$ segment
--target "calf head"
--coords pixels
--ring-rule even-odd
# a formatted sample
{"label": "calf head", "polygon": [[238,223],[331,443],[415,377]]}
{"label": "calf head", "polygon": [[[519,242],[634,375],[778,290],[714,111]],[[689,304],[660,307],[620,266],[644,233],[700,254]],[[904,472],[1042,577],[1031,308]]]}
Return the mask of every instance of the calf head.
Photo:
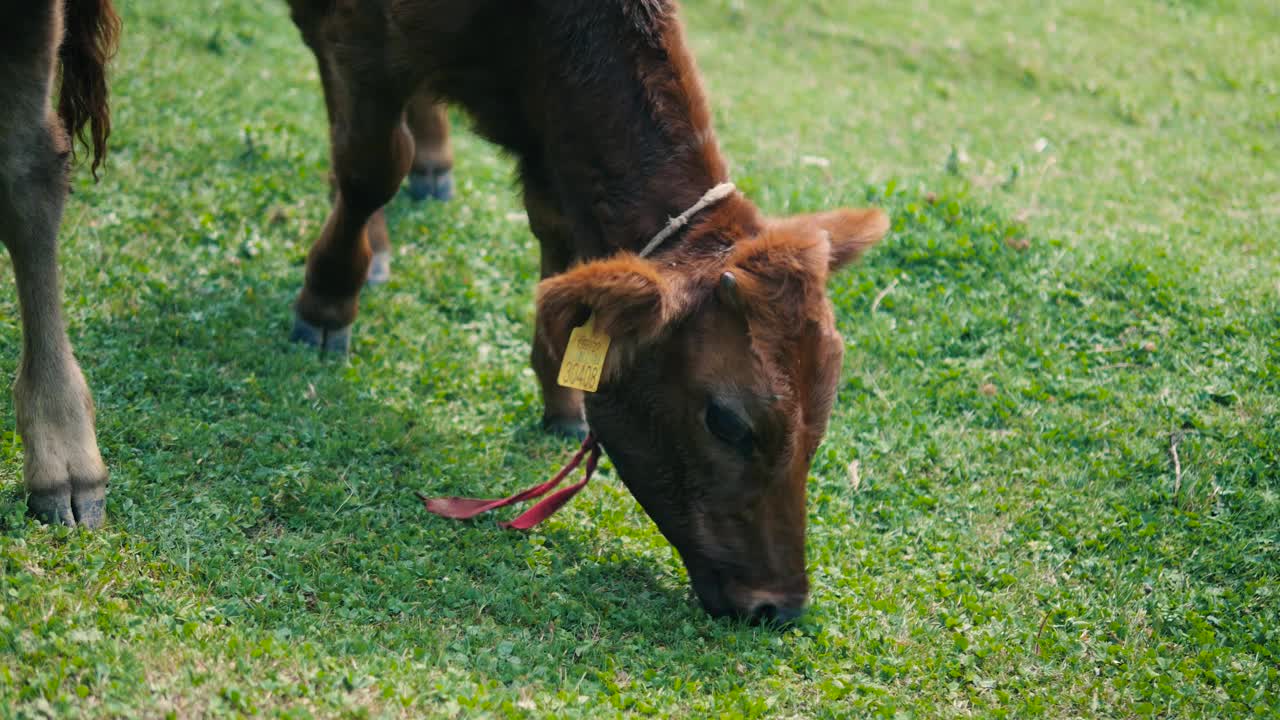
{"label": "calf head", "polygon": [[844,351],[824,289],[828,276],[878,241],[888,229],[888,218],[878,210],[842,210],[768,222],[758,235],[735,240],[724,254],[682,262],[653,262],[628,254],[585,263],[539,285],[539,320],[555,354],[564,352],[568,331],[594,312],[596,327],[612,337],[599,390],[585,399],[589,424],[606,449],[625,484],[682,557],[699,600],[710,614],[785,621],[800,615],[809,593],[805,562],[806,482],[811,460],[828,424]]}

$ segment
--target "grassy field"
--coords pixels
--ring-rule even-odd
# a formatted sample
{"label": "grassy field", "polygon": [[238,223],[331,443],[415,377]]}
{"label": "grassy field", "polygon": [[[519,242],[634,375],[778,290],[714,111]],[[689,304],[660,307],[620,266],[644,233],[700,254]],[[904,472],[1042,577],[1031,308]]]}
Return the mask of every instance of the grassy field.
{"label": "grassy field", "polygon": [[[491,496],[545,478],[571,448],[538,432],[538,389],[526,362],[537,260],[504,157],[460,130],[458,199],[447,205],[391,205],[396,279],[366,295],[351,357],[336,361],[285,341],[305,250],[327,211],[325,127],[316,73],[280,2],[124,2],[127,32],[115,70],[115,153],[100,185],[79,174],[62,235],[70,330],[98,403],[101,447],[112,472],[109,528],[90,534],[40,526],[24,518],[12,403],[0,404],[0,717],[262,715],[281,716],[1076,717],[1277,717],[1280,690],[1280,7],[1268,0],[1007,1],[689,0],[685,13],[736,181],[769,213],[876,203],[893,213],[894,233],[831,287],[847,349],[836,415],[812,470],[809,544],[814,608],[799,626],[784,633],[709,619],[691,602],[679,560],[610,471],[546,526],[526,536],[427,516],[412,491]],[[0,260],[0,376],[7,385],[18,362],[19,330],[7,256]]]}

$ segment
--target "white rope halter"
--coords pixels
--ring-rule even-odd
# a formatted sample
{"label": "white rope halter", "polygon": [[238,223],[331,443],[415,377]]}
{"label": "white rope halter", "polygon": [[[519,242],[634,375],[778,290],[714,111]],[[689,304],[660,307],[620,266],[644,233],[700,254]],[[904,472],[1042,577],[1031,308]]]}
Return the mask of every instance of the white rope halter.
{"label": "white rope halter", "polygon": [[724,182],[710,189],[692,206],[678,216],[670,219],[665,227],[652,238],[639,254],[641,258],[647,257],[675,232],[689,222],[691,218],[704,209],[718,202],[731,194],[737,189],[733,182]]}

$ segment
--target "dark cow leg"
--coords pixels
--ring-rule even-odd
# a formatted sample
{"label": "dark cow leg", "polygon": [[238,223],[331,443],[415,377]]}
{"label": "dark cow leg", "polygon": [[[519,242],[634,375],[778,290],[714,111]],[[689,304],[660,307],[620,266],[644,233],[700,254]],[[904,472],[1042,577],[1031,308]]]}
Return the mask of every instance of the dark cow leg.
{"label": "dark cow leg", "polygon": [[104,521],[107,473],[96,442],[93,401],[69,342],[62,313],[57,262],[57,235],[67,191],[67,148],[60,122],[48,112],[48,88],[53,69],[52,54],[56,41],[44,57],[13,58],[0,51],[0,76],[11,79],[0,85],[0,172],[0,236],[13,262],[21,312],[23,347],[13,391],[18,431],[24,446],[24,479],[30,513],[45,521],[96,528]]}
{"label": "dark cow leg", "polygon": [[292,339],[342,353],[349,348],[350,330],[357,313],[359,292],[369,275],[373,251],[370,235],[380,232],[384,249],[389,249],[380,208],[394,196],[413,159],[413,141],[402,121],[407,92],[398,86],[389,70],[375,63],[343,63],[333,60],[340,48],[346,57],[352,47],[377,46],[382,41],[367,28],[351,28],[352,37],[332,38],[299,21],[304,35],[318,58],[330,117],[331,152],[336,189],[329,217],[309,253],[304,286],[296,302]]}
{"label": "dark cow leg", "polygon": [[[544,403],[543,428],[555,434],[581,439],[588,431],[585,415],[582,392],[558,385],[559,363],[555,358],[564,348],[557,349],[554,355],[549,340],[543,335],[541,322],[535,324],[535,334],[530,361],[540,383]],[[541,249],[541,275],[543,279],[564,272],[572,262],[571,230],[551,194],[526,167],[524,174],[524,201],[531,229],[538,238]]]}
{"label": "dark cow leg", "polygon": [[406,122],[414,138],[415,148],[414,160],[409,177],[408,192],[413,200],[420,201],[431,198],[441,201],[448,201],[453,195],[453,158],[449,138],[449,126],[445,107],[432,96],[419,90],[410,100],[406,109]]}

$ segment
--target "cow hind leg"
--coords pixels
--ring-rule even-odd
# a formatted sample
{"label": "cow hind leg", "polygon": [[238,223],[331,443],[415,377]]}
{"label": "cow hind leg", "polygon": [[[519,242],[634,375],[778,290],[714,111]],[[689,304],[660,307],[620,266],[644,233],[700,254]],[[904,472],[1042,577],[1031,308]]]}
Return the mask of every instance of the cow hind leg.
{"label": "cow hind leg", "polygon": [[446,201],[453,196],[453,159],[449,136],[449,126],[445,106],[429,94],[419,91],[410,100],[406,108],[406,122],[414,140],[414,159],[409,176],[408,191],[411,198],[416,201],[431,199]]}
{"label": "cow hind leg", "polygon": [[[431,199],[442,202],[448,201],[453,196],[452,153],[449,140],[448,121],[444,106],[420,90],[409,101],[405,109],[405,127],[413,139],[414,153],[409,173],[407,189],[409,196],[416,202]],[[391,276],[391,244],[383,209],[379,210],[368,220],[367,231],[372,254],[366,282],[372,286],[387,283]]]}
{"label": "cow hind leg", "polygon": [[30,122],[4,125],[16,131],[0,134],[0,235],[13,263],[21,313],[23,340],[21,359],[13,392],[18,429],[24,448],[24,478],[29,512],[45,522],[97,527],[105,520],[106,469],[96,442],[93,401],[68,339],[62,314],[57,261],[57,235],[67,191],[67,145],[58,120],[47,112],[47,84],[36,84],[31,98],[8,98],[0,112],[29,111]]}
{"label": "cow hind leg", "polygon": [[[350,330],[357,313],[359,291],[369,278],[376,241],[389,258],[389,244],[380,208],[393,197],[413,160],[413,141],[402,120],[408,93],[400,91],[386,69],[363,63],[347,65],[332,60],[325,45],[312,45],[321,64],[330,116],[331,149],[335,190],[329,217],[309,252],[303,288],[294,306],[295,320],[291,338],[329,351],[344,352],[349,348]],[[369,57],[377,57],[377,53],[370,50]]]}

